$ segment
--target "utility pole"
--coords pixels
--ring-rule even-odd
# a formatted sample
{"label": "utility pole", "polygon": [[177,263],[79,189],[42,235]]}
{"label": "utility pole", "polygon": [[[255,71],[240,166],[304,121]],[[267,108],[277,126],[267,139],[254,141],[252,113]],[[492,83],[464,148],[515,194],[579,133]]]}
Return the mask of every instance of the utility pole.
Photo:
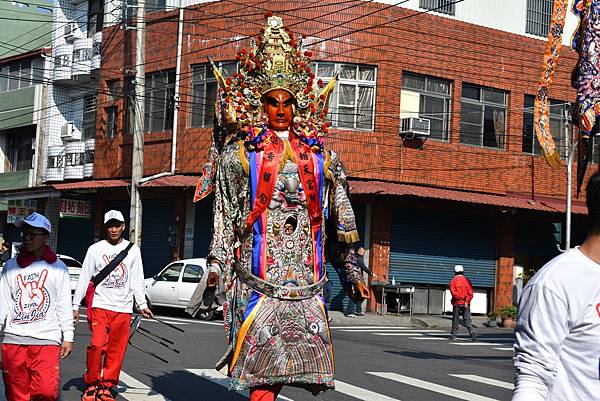
{"label": "utility pole", "polygon": [[129,240],[140,246],[141,240],[142,203],[140,197],[140,192],[139,181],[143,178],[144,150],[144,114],[145,62],[145,1],[138,1],[136,11],[136,34],[135,59],[136,67],[134,92],[134,108],[132,158],[131,187],[130,218],[130,231]]}
{"label": "utility pole", "polygon": [[570,137],[573,131],[569,132],[570,110],[571,103],[565,103],[563,110],[564,121],[565,123],[564,127],[565,143],[565,153],[567,165],[567,182],[566,205],[565,239],[565,246],[564,251],[568,251],[570,249],[571,237],[571,211],[572,207],[571,203],[572,195],[572,167],[575,148],[576,144],[572,137]]}

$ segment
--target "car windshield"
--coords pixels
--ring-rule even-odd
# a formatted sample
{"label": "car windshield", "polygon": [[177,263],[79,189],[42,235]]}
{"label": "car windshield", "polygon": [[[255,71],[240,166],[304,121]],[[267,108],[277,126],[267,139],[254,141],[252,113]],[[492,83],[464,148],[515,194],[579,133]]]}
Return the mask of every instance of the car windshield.
{"label": "car windshield", "polygon": [[81,267],[81,264],[77,261],[73,259],[60,257],[60,260],[68,267]]}

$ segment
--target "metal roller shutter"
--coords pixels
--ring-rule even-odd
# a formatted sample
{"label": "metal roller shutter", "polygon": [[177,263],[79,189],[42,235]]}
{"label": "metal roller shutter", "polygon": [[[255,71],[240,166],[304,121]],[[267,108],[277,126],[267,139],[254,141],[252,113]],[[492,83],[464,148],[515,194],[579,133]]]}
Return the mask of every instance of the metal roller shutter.
{"label": "metal roller shutter", "polygon": [[213,197],[197,202],[195,206],[194,231],[193,256],[195,258],[204,258],[207,256],[212,237],[213,223],[213,214],[212,210],[213,204]]}
{"label": "metal roller shutter", "polygon": [[[345,309],[349,300],[344,291],[341,285],[339,277],[337,273],[331,264],[327,261],[326,267],[329,277],[333,284],[330,307],[331,310],[336,310],[341,311]],[[364,204],[353,204],[353,208],[355,215],[358,230],[361,241],[363,241],[365,232],[365,219],[366,209]]]}
{"label": "metal roller shutter", "polygon": [[432,284],[447,286],[454,276],[453,265],[458,264],[464,265],[466,274],[470,279],[475,287],[495,287],[496,255],[496,220],[486,217],[426,210],[408,209],[399,209],[394,212],[391,229],[389,280],[395,277],[396,283]]}
{"label": "metal roller shutter", "polygon": [[[60,218],[59,223],[57,247],[57,253],[70,256],[82,262],[86,254],[88,247],[94,243],[94,218]],[[91,216],[95,216],[94,207],[92,206]]]}
{"label": "metal roller shutter", "polygon": [[560,253],[556,246],[555,232],[558,236],[560,232],[560,227],[556,227],[554,223],[548,222],[520,219],[517,221],[516,232],[515,252],[517,255],[538,256],[545,257],[549,260]]}
{"label": "metal roller shutter", "polygon": [[145,277],[151,277],[156,274],[171,261],[172,255],[172,249],[168,242],[169,233],[168,227],[175,224],[174,218],[175,202],[173,198],[163,198],[159,199],[145,199],[143,202],[142,225],[142,244],[141,249],[144,266]]}

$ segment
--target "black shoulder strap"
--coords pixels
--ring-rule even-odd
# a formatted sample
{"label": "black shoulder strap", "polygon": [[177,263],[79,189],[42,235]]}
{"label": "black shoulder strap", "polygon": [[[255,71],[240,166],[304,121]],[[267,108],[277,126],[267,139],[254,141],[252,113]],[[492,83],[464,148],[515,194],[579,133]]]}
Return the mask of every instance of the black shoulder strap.
{"label": "black shoulder strap", "polygon": [[124,249],[92,279],[94,286],[98,286],[122,261],[127,255],[130,249],[132,248],[133,244],[131,241],[130,244]]}

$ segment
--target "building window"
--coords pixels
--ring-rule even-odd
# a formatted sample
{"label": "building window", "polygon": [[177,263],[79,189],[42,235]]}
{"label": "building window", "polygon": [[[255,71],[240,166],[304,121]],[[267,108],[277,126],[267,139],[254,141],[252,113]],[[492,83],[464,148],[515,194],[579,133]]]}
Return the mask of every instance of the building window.
{"label": "building window", "polygon": [[84,106],[83,117],[82,132],[83,140],[91,139],[95,138],[96,126],[97,102],[97,95],[92,95],[84,97]]}
{"label": "building window", "polygon": [[451,15],[455,15],[455,6],[456,0],[419,0],[419,7],[423,9],[430,10],[441,13]]}
{"label": "building window", "polygon": [[144,132],[158,132],[172,129],[174,112],[174,92],[175,70],[169,70],[167,71],[159,71],[146,75],[144,99],[145,101]]}
{"label": "building window", "polygon": [[23,129],[15,129],[7,131],[7,145],[5,163],[5,171],[15,171],[28,170],[32,168],[33,152],[32,145],[35,139],[35,129],[21,128]]}
{"label": "building window", "polygon": [[460,142],[464,144],[503,149],[505,145],[506,110],[507,94],[502,91],[464,83],[462,88],[461,111],[461,133]]}
{"label": "building window", "polygon": [[40,56],[39,58],[17,61],[1,65],[0,68],[0,92],[3,92],[25,88],[33,85],[37,83],[42,83],[43,75],[43,60]]}
{"label": "building window", "polygon": [[105,110],[106,119],[105,134],[106,137],[116,137],[118,130],[118,107],[106,107]]}
{"label": "building window", "polygon": [[[524,102],[523,127],[523,138],[522,151],[529,154],[540,155],[542,154],[539,142],[535,133],[534,126],[534,103],[535,97],[531,95],[526,95]],[[564,130],[567,124],[570,132],[573,128],[565,119],[563,111],[565,102],[549,99],[550,132],[558,149],[560,157],[564,158]]]}
{"label": "building window", "polygon": [[[212,71],[211,65],[208,63],[197,65],[192,66],[192,89],[190,127],[207,127],[213,125],[214,110],[214,106],[216,99],[217,87],[217,83]],[[224,62],[219,64],[219,68],[222,74],[227,77],[237,72],[237,62]]]}
{"label": "building window", "polygon": [[430,138],[444,141],[448,141],[451,85],[450,81],[442,79],[403,72],[402,77],[402,88],[400,104],[401,111],[399,116],[403,118],[416,117],[428,119],[430,122]]}
{"label": "building window", "polygon": [[351,64],[323,62],[315,62],[312,67],[317,79],[321,79],[326,83],[339,71],[339,79],[329,100],[329,117],[334,127],[354,129],[374,130],[376,71],[375,67]]}
{"label": "building window", "polygon": [[526,33],[542,37],[547,37],[551,20],[554,0],[527,0],[526,32]]}
{"label": "building window", "polygon": [[113,101],[115,101],[119,99],[121,95],[121,81],[118,79],[114,79],[112,80],[108,80],[106,81],[107,91],[108,100]]}

